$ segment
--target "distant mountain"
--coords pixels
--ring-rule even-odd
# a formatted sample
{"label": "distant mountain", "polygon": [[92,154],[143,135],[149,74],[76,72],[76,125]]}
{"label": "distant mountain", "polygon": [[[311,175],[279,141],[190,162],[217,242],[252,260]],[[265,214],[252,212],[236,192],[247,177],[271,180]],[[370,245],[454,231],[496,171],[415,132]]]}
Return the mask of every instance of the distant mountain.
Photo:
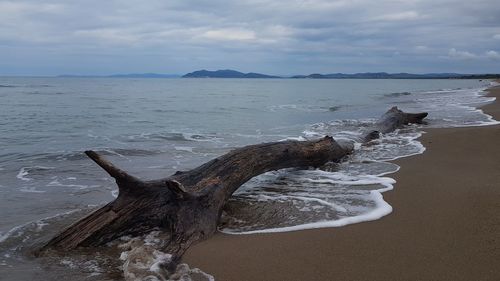
{"label": "distant mountain", "polygon": [[419,79],[458,78],[469,76],[468,75],[453,73],[439,73],[421,74],[399,73],[395,73],[377,72],[375,73],[364,73],[346,74],[342,73],[326,74],[319,74],[301,75],[293,76],[290,78],[305,79]]}
{"label": "distant mountain", "polygon": [[60,75],[57,77],[78,78],[176,78],[180,77],[180,75],[174,74],[167,74],[147,73],[134,73],[130,74],[122,74],[102,75],[103,76],[95,75]]}
{"label": "distant mountain", "polygon": [[460,77],[460,78],[465,79],[500,79],[500,74],[476,74],[474,75],[465,75]]}
{"label": "distant mountain", "polygon": [[500,79],[500,74],[469,74],[447,73],[434,73],[422,74],[400,73],[372,72],[348,74],[343,73],[321,74],[317,73],[306,75],[298,75],[289,77],[281,76],[275,76],[258,73],[243,73],[238,71],[226,69],[213,71],[203,70],[195,71],[184,75],[170,74],[146,73],[119,74],[105,75],[60,75],[57,77],[82,78],[180,78],[178,77],[187,78],[282,78],[305,79]]}
{"label": "distant mountain", "polygon": [[185,78],[280,78],[282,77],[268,75],[257,73],[243,73],[238,71],[232,70],[226,69],[228,70],[220,70],[214,71],[202,70],[196,71],[186,74],[181,77]]}

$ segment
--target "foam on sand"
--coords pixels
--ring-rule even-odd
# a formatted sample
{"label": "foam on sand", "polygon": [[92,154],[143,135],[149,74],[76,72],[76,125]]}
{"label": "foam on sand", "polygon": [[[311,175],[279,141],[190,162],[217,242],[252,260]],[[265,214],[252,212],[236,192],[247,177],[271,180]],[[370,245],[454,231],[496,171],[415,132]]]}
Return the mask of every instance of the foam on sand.
{"label": "foam on sand", "polygon": [[214,277],[204,272],[197,268],[190,268],[187,264],[183,263],[177,265],[175,272],[170,272],[166,269],[166,265],[171,262],[172,256],[159,250],[165,244],[169,237],[159,231],[154,231],[141,237],[132,238],[126,237],[121,237],[124,242],[117,246],[122,250],[120,255],[120,259],[123,263],[122,267],[125,280],[130,281],[140,281],[145,280],[152,281],[163,280],[202,281],[215,281]]}
{"label": "foam on sand", "polygon": [[[226,210],[221,231],[225,233],[242,234],[283,232],[315,228],[336,227],[367,221],[376,220],[392,212],[392,207],[384,201],[382,193],[393,188],[394,180],[384,176],[399,170],[399,166],[386,162],[424,153],[425,148],[418,140],[422,134],[422,128],[431,127],[457,127],[493,125],[500,123],[476,107],[494,101],[494,97],[485,97],[484,88],[466,89],[459,88],[417,93],[402,92],[384,96],[405,103],[411,101],[412,106],[410,111],[417,112],[430,108],[430,125],[412,125],[381,136],[382,137],[364,145],[355,142],[363,131],[373,126],[376,121],[372,119],[358,120],[335,120],[330,122],[318,123],[303,131],[303,135],[284,139],[306,140],[331,135],[335,138],[353,142],[355,151],[346,162],[333,167],[333,171],[312,170],[306,171],[283,170],[265,174],[253,179],[238,190],[230,201]],[[247,213],[257,213],[252,216]]]}
{"label": "foam on sand", "polygon": [[365,221],[375,220],[390,213],[393,208],[383,200],[382,193],[393,188],[394,179],[384,176],[399,170],[399,166],[386,162],[402,157],[423,153],[426,148],[417,140],[421,135],[417,127],[413,126],[384,135],[364,146],[356,142],[364,128],[373,126],[375,120],[334,121],[330,123],[316,124],[304,132],[304,137],[300,136],[301,139],[322,137],[330,132],[339,132],[333,134],[334,138],[347,142],[354,147],[355,151],[347,161],[333,166],[331,170],[327,166],[320,170],[302,170],[288,169],[267,173],[253,179],[238,190],[230,201],[223,220],[221,231],[225,233],[243,234],[293,231],[314,228],[337,227]]}
{"label": "foam on sand", "polygon": [[[335,220],[314,222],[285,227],[269,228],[259,230],[247,231],[240,231],[236,229],[223,229],[222,232],[230,234],[244,234],[267,233],[285,232],[319,228],[338,227],[361,222],[376,220],[392,212],[392,207],[386,202],[383,199],[382,193],[393,189],[394,180],[390,178],[384,177],[377,180],[374,178],[362,180],[351,180],[347,178],[344,180],[332,180],[331,183],[345,183],[346,180],[351,184],[360,184],[358,185],[371,184],[375,182],[383,185],[384,188],[369,191],[369,196],[372,201],[375,202],[375,208],[372,210],[356,216],[340,218]],[[336,210],[343,211],[345,208],[334,205],[333,206]],[[323,201],[319,201],[323,204],[331,205],[333,204]],[[314,199],[306,198],[309,200],[318,202],[318,199]],[[304,200],[304,198],[296,197],[294,198]]]}

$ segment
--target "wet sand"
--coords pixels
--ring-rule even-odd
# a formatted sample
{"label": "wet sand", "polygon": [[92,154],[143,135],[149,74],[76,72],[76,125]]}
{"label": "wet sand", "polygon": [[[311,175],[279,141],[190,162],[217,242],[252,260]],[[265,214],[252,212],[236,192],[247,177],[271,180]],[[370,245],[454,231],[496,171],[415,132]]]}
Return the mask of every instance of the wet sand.
{"label": "wet sand", "polygon": [[[341,227],[272,234],[242,235],[217,234],[212,238],[191,248],[184,258],[187,263],[215,276],[217,281],[272,280],[385,280],[500,280],[500,125],[494,126],[427,130],[421,139],[427,149],[424,154],[394,161],[402,167],[400,171],[390,176],[398,180],[394,190],[384,193],[384,198],[393,208],[393,213],[379,220]],[[484,106],[484,111],[500,121],[500,101]],[[490,90],[490,94],[500,98],[500,86]]]}

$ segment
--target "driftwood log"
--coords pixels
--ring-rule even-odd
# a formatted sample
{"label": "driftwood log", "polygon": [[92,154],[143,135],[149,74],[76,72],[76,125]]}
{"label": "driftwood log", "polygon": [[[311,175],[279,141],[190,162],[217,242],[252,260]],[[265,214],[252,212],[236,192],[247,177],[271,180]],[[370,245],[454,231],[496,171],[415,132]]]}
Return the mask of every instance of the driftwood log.
{"label": "driftwood log", "polygon": [[[158,227],[170,233],[170,240],[164,251],[173,255],[175,262],[179,261],[185,251],[194,243],[207,238],[215,233],[225,203],[238,188],[253,177],[269,171],[292,167],[303,168],[321,166],[328,162],[339,162],[352,152],[352,146],[339,144],[331,137],[327,136],[319,140],[301,141],[289,141],[266,143],[239,148],[206,163],[190,171],[176,173],[163,179],[146,181],[133,176],[115,166],[92,150],[84,152],[111,176],[115,179],[120,191],[117,198],[69,227],[48,242],[40,251],[51,248],[69,250],[82,246],[98,246],[124,235],[141,235]],[[387,133],[409,123],[422,123],[427,113],[412,114],[403,112],[395,107],[384,114],[374,128],[367,131],[363,137],[364,143],[378,137],[380,133]]]}
{"label": "driftwood log", "polygon": [[396,130],[397,129],[409,124],[426,124],[423,119],[427,117],[428,113],[406,113],[402,111],[396,107],[392,107],[383,115],[373,127],[365,131],[360,141],[363,143],[365,143],[380,137],[380,134],[385,134]]}

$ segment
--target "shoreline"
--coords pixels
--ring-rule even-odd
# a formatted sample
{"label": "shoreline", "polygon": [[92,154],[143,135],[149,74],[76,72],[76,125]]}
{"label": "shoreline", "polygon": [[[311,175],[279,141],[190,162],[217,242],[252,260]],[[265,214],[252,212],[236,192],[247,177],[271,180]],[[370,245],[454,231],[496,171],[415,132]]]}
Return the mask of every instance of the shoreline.
{"label": "shoreline", "polygon": [[[500,125],[474,127],[427,129],[419,141],[426,147],[425,153],[391,161],[402,168],[390,176],[397,181],[394,190],[384,193],[384,200],[393,207],[393,213],[378,220],[349,225],[338,228],[328,228],[269,234],[231,235],[219,233],[210,239],[194,246],[186,254],[184,260],[193,267],[198,267],[220,281],[237,280],[472,280],[500,280],[500,239],[498,235],[500,231],[500,157]],[[489,95],[497,97],[496,101],[480,108],[486,113],[500,121],[500,86],[489,88]]]}

